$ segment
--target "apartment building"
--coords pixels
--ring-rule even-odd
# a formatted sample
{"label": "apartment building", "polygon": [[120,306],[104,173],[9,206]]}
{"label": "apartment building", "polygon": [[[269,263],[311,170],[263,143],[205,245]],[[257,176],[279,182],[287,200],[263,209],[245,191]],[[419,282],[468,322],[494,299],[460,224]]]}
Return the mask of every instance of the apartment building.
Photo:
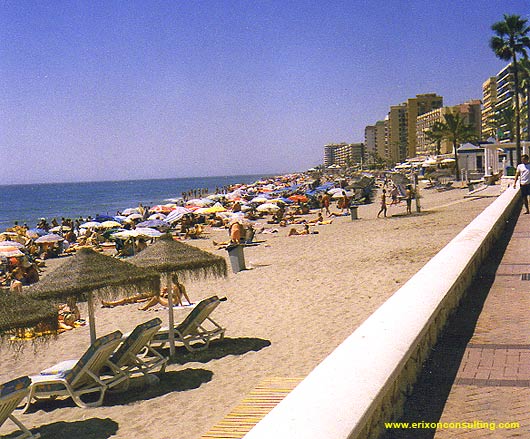
{"label": "apartment building", "polygon": [[[427,133],[433,126],[436,122],[445,123],[444,115],[451,113],[459,113],[465,123],[473,126],[478,138],[480,139],[482,127],[482,113],[480,100],[471,100],[455,106],[438,108],[430,111],[417,117],[416,128],[416,138],[417,142],[416,155],[422,156],[433,155],[437,153],[436,149],[437,147],[436,143],[428,137]],[[440,154],[447,154],[453,152],[453,146],[451,142],[447,140],[442,140],[440,146]]]}
{"label": "apartment building", "polygon": [[497,77],[489,77],[482,85],[482,90],[483,96],[482,103],[483,103],[481,119],[481,128],[483,140],[484,140],[490,137],[496,137],[495,118],[495,111],[497,99]]}
{"label": "apartment building", "polygon": [[432,110],[443,107],[443,97],[433,93],[426,94],[419,94],[413,98],[409,98],[406,103],[407,111],[407,141],[405,158],[411,158],[417,155],[416,123],[418,117]]}
{"label": "apartment building", "polygon": [[386,142],[388,150],[387,153],[388,158],[394,162],[401,162],[407,158],[408,121],[407,104],[403,103],[401,104],[391,106],[387,118]]}
{"label": "apartment building", "polygon": [[351,144],[343,143],[337,144],[328,144],[324,146],[324,166],[328,167],[332,165],[338,165],[343,167],[347,167],[356,164],[360,164],[364,163],[365,147],[364,143],[353,143]]}

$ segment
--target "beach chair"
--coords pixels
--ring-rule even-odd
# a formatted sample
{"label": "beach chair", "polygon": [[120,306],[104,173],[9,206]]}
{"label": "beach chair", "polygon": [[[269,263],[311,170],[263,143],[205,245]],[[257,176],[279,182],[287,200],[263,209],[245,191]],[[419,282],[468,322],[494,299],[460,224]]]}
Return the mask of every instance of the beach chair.
{"label": "beach chair", "polygon": [[160,318],[155,318],[137,326],[133,331],[125,335],[122,343],[116,351],[110,358],[110,362],[126,373],[131,377],[135,372],[141,372],[145,377],[151,371],[159,367],[159,372],[164,372],[168,359],[150,347],[149,343],[154,336],[159,331],[162,322]]}
{"label": "beach chair", "polygon": [[[211,341],[216,338],[223,339],[225,330],[209,316],[225,298],[220,299],[217,295],[200,301],[186,318],[180,324],[175,327],[175,342],[179,342],[183,344],[188,351],[192,352],[207,349]],[[169,333],[168,328],[162,328],[153,338],[150,345],[154,347],[162,347],[169,343]]]}
{"label": "beach chair", "polygon": [[[92,344],[79,360],[67,360],[43,371],[38,375],[31,376],[31,383],[27,401],[23,412],[27,411],[33,399],[50,398],[61,396],[71,397],[77,406],[85,408],[90,407],[96,407],[101,405],[106,391],[128,380],[128,375],[109,361],[110,356],[121,342],[122,334],[119,330],[99,338]],[[96,401],[86,402],[82,400],[82,396],[99,392],[99,397]],[[101,373],[105,365],[108,369],[105,373]]]}
{"label": "beach chair", "polygon": [[41,434],[37,433],[33,434],[13,415],[13,412],[18,405],[28,394],[31,383],[31,379],[27,376],[23,376],[8,382],[0,386],[0,427],[9,418],[12,422],[16,424],[23,433],[13,439],[39,438]]}

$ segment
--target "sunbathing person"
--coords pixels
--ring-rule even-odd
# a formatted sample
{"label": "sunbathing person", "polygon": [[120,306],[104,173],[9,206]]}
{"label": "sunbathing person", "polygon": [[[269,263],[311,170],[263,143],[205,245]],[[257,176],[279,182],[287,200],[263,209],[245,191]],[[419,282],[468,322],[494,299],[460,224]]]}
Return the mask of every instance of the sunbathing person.
{"label": "sunbathing person", "polygon": [[[165,307],[169,306],[168,296],[166,287],[164,287],[160,295],[152,296],[148,302],[138,309],[144,311],[150,309],[150,308],[159,304]],[[182,295],[187,299],[188,305],[192,304],[186,292],[184,285],[180,283],[173,278],[173,304],[176,305],[184,306],[182,299]]]}
{"label": "sunbathing person", "polygon": [[305,224],[303,230],[299,231],[297,229],[293,228],[290,229],[288,236],[306,235],[313,234],[317,234],[320,232],[316,231],[311,232],[308,224]]}
{"label": "sunbathing person", "polygon": [[63,332],[67,330],[71,330],[80,325],[81,320],[81,316],[80,311],[77,305],[75,298],[69,297],[66,304],[59,305],[58,322],[59,332]]}
{"label": "sunbathing person", "polygon": [[153,297],[153,293],[140,293],[133,296],[129,296],[118,300],[110,301],[101,300],[102,307],[111,307],[120,306],[128,304],[145,302]]}

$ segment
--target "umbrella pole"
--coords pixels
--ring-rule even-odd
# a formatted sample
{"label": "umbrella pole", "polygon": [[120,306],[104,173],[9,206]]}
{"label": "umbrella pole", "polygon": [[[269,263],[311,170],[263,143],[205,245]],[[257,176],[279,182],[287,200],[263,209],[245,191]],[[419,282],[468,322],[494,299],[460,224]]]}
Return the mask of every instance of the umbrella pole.
{"label": "umbrella pole", "polygon": [[170,273],[166,273],[166,283],[168,295],[168,301],[169,313],[168,317],[169,329],[169,340],[170,354],[170,358],[175,358],[175,344],[174,323],[173,302],[172,287],[173,289],[172,281]]}
{"label": "umbrella pole", "polygon": [[95,319],[94,316],[94,303],[93,294],[89,292],[88,297],[88,312],[89,318],[90,336],[91,344],[95,343],[96,337]]}

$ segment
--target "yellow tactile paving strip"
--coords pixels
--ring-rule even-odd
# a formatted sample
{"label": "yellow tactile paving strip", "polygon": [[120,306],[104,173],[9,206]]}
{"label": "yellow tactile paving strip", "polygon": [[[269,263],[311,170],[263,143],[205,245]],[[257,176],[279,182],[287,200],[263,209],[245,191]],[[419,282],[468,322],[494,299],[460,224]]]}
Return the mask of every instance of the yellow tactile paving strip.
{"label": "yellow tactile paving strip", "polygon": [[235,439],[242,438],[301,382],[303,378],[270,377],[264,380],[256,387],[221,421],[208,432],[201,437],[201,439]]}

